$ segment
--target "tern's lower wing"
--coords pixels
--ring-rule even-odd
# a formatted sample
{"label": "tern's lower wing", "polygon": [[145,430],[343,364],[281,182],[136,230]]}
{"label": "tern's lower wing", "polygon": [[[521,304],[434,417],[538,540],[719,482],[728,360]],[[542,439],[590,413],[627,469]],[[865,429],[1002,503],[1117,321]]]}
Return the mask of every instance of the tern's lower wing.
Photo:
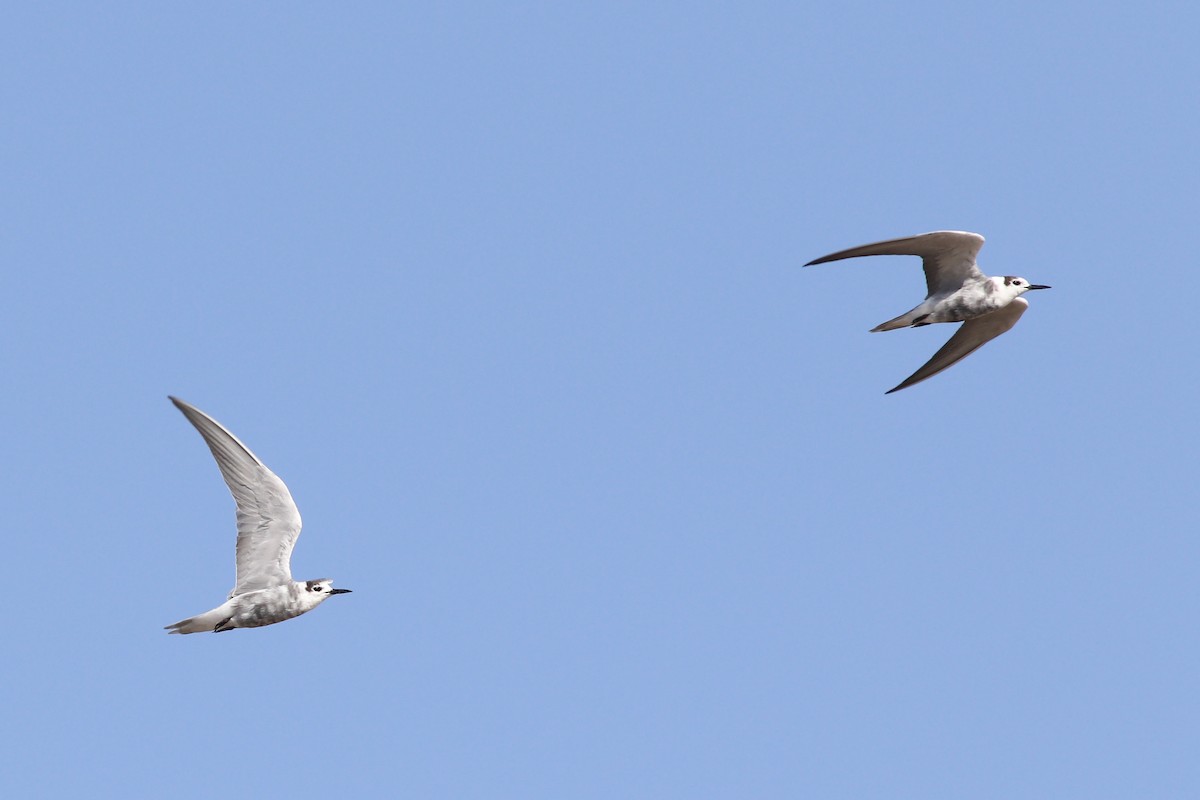
{"label": "tern's lower wing", "polygon": [[1028,307],[1028,302],[1021,298],[1016,298],[1005,307],[987,314],[967,320],[931,359],[899,385],[887,392],[889,394],[911,386],[935,375],[948,368],[972,353],[986,343],[1009,330],[1013,327]]}
{"label": "tern's lower wing", "polygon": [[247,447],[222,425],[200,410],[172,396],[172,401],[200,433],[208,445],[235,500],[237,508],[237,573],[235,586],[229,596],[290,582],[290,556],[301,529],[301,517],[286,485],[259,460]]}
{"label": "tern's lower wing", "polygon": [[849,258],[878,255],[914,255],[922,258],[927,284],[927,290],[930,295],[955,291],[970,279],[981,279],[985,277],[976,264],[976,257],[985,240],[981,234],[961,231],[938,231],[914,236],[877,242],[840,251],[814,260],[804,266],[809,266]]}

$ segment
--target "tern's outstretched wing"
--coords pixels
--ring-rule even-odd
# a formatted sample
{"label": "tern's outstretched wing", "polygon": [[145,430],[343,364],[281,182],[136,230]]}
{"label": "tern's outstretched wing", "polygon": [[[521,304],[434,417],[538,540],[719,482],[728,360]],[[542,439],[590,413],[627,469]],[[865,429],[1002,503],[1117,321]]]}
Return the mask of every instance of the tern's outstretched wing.
{"label": "tern's outstretched wing", "polygon": [[889,394],[911,386],[933,376],[958,362],[991,340],[1011,329],[1028,307],[1028,302],[1018,297],[1001,309],[967,320],[931,359],[903,382],[886,393]]}
{"label": "tern's outstretched wing", "polygon": [[235,586],[229,597],[291,581],[290,557],[302,524],[299,512],[285,484],[230,432],[202,411],[174,397],[169,397],[174,404],[198,430],[208,445],[236,502],[238,531]]}
{"label": "tern's outstretched wing", "polygon": [[976,256],[984,243],[984,237],[976,233],[957,231],[938,231],[905,238],[889,240],[861,246],[837,252],[811,261],[806,266],[855,257],[878,255],[914,255],[922,257],[929,295],[955,291],[970,279],[981,279],[985,277],[975,263]]}

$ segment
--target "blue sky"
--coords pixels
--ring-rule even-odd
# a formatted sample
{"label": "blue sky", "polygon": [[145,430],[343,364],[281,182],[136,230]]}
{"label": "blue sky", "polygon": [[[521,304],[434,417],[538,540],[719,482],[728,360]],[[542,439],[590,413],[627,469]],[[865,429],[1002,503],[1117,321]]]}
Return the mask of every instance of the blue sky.
{"label": "blue sky", "polygon": [[[1198,130],[1194,4],[1007,3],[609,3],[599,4],[23,4],[2,12],[3,286],[6,618],[0,696],[5,712],[4,780],[12,796],[244,797],[282,794],[472,798],[1073,798],[1193,796],[1200,792],[1195,497],[1197,374],[1193,318]],[[297,621],[219,636],[166,637],[161,626],[217,605],[232,584],[233,506],[202,440],[165,397],[179,395],[225,423],[289,484],[306,521],[292,568],[355,590]],[[848,246],[940,228],[983,232],[982,268],[1050,285],[1013,331],[933,380],[885,398],[951,334],[948,325],[872,335],[867,330],[918,302],[924,285],[915,259],[872,259],[800,268],[807,260]]]}

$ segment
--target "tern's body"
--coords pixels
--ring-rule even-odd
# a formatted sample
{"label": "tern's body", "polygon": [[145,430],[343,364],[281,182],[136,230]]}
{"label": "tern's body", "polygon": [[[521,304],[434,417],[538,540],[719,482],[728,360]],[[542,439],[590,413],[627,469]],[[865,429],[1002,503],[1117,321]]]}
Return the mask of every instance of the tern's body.
{"label": "tern's body", "polygon": [[332,595],[350,592],[344,589],[333,589],[329,579],[293,581],[290,572],[290,555],[301,529],[301,518],[285,484],[230,432],[203,412],[172,396],[172,401],[197,429],[206,441],[237,504],[237,580],[225,603],[212,610],[166,627],[171,633],[220,632],[236,628],[261,627],[298,616],[314,608]]}
{"label": "tern's body", "polygon": [[908,312],[872,328],[872,333],[944,322],[964,322],[962,326],[932,358],[912,375],[887,393],[909,387],[946,369],[1015,325],[1028,306],[1028,302],[1021,297],[1026,291],[1051,287],[1031,284],[1023,278],[1012,276],[989,277],[980,271],[975,259],[985,240],[980,234],[958,231],[939,231],[905,238],[889,240],[837,252],[811,261],[806,266],[848,258],[873,255],[917,255],[922,257],[927,285],[927,296],[923,302]]}
{"label": "tern's body", "polygon": [[326,592],[314,593],[309,585],[313,582],[293,582],[234,596],[215,609],[169,626],[170,633],[189,633],[211,631],[219,632],[235,628],[259,627],[283,621],[300,615],[314,608],[331,595]]}

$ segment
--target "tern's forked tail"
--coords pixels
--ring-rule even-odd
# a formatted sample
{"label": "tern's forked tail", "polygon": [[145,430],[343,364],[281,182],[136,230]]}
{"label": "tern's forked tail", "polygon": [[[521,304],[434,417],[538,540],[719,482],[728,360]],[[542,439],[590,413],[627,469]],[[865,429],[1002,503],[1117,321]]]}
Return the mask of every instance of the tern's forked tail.
{"label": "tern's forked tail", "polygon": [[919,323],[919,321],[925,317],[929,316],[929,313],[923,309],[924,304],[905,313],[881,324],[870,330],[870,332],[878,332],[894,330],[912,326]]}
{"label": "tern's forked tail", "polygon": [[182,620],[164,628],[171,634],[188,634],[202,632],[213,632],[220,623],[229,618],[229,611],[223,606],[193,617]]}

